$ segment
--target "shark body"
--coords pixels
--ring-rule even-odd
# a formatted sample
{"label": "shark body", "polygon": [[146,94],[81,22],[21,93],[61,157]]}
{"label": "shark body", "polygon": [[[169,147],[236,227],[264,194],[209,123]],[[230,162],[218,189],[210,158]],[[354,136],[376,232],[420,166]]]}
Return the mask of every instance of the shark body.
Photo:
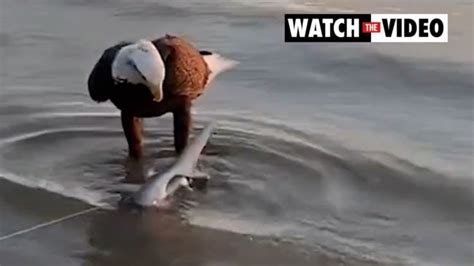
{"label": "shark body", "polygon": [[158,207],[172,194],[181,187],[183,187],[192,191],[191,184],[195,179],[209,179],[208,175],[197,170],[196,166],[201,153],[212,133],[214,126],[213,122],[204,128],[198,136],[194,138],[192,142],[187,146],[175,162],[170,168],[163,172],[152,176],[142,186],[128,198],[128,202],[141,207]]}

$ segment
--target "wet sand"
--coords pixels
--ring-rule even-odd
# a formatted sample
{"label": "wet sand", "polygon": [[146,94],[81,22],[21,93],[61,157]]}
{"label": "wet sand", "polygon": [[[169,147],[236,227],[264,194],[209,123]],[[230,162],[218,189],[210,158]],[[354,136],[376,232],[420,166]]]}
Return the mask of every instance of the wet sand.
{"label": "wet sand", "polygon": [[[358,260],[336,255],[325,254],[316,250],[309,250],[290,241],[239,234],[189,225],[181,216],[177,210],[158,213],[154,211],[142,212],[126,208],[114,210],[101,210],[5,240],[0,241],[0,265],[112,265],[116,266],[127,265],[263,265],[377,265],[368,261]],[[0,208],[7,216],[2,216],[0,223],[0,232],[1,236],[79,211],[90,208],[90,205],[41,190],[30,189],[0,179]]]}

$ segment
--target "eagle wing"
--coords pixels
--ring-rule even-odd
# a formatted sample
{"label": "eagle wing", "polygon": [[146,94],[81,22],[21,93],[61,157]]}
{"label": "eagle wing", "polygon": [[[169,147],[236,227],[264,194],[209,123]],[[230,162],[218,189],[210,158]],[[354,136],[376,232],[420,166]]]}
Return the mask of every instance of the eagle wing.
{"label": "eagle wing", "polygon": [[194,99],[201,95],[205,88],[209,75],[209,70],[200,52],[188,42],[179,37],[167,35],[166,36],[156,40],[153,42],[160,51],[166,50],[166,55],[165,66],[166,70],[164,84],[165,99],[168,95],[173,96],[186,96]]}
{"label": "eagle wing", "polygon": [[112,72],[112,63],[116,55],[122,47],[123,47],[131,43],[122,42],[116,45],[105,50],[99,60],[94,66],[92,71],[89,76],[88,81],[88,88],[90,97],[95,101],[100,102],[106,101],[110,99],[110,91],[113,87],[114,83],[111,72]]}

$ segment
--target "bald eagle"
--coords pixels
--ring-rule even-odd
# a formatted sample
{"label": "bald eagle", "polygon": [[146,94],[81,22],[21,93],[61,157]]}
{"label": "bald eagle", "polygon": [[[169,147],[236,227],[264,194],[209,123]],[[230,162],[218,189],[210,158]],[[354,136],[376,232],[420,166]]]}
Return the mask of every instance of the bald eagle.
{"label": "bald eagle", "polygon": [[169,35],[155,40],[139,40],[135,42],[122,42],[105,50],[90,74],[88,80],[88,88],[90,96],[95,102],[104,102],[110,100],[121,112],[122,125],[129,149],[129,155],[134,158],[142,157],[143,135],[143,118],[160,116],[171,111],[173,115],[174,137],[174,145],[177,153],[181,153],[187,143],[191,126],[191,103],[204,92],[211,82],[218,74],[235,66],[237,62],[208,51],[200,51],[183,38]]}

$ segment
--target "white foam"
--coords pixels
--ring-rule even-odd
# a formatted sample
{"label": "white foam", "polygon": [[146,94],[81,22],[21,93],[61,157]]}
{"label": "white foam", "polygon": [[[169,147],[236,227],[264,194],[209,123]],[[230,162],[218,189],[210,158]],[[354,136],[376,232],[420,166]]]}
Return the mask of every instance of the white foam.
{"label": "white foam", "polygon": [[45,112],[41,113],[31,114],[30,117],[35,118],[43,118],[62,117],[72,117],[70,118],[79,117],[105,117],[109,118],[120,117],[120,112]]}
{"label": "white foam", "polygon": [[273,221],[271,224],[254,221],[247,219],[243,219],[237,214],[223,213],[218,211],[206,210],[194,210],[192,209],[186,213],[188,221],[192,224],[197,226],[232,232],[242,234],[250,234],[256,236],[269,236],[282,235],[285,231],[290,229],[291,225],[281,224]]}
{"label": "white foam", "polygon": [[91,127],[87,128],[83,127],[70,127],[72,128],[50,129],[37,131],[23,134],[18,134],[12,137],[6,138],[0,140],[0,146],[6,145],[33,138],[39,137],[45,135],[63,132],[68,131],[80,132],[97,131],[110,131],[110,129],[102,127]]}
{"label": "white foam", "polygon": [[16,175],[11,173],[5,172],[0,172],[0,177],[5,179],[11,182],[31,188],[37,189],[41,189],[70,198],[76,199],[88,204],[106,209],[110,209],[114,207],[110,204],[103,201],[107,198],[103,192],[87,190],[80,184],[68,184],[67,186],[48,180],[44,179],[40,179],[36,177],[24,177]]}

